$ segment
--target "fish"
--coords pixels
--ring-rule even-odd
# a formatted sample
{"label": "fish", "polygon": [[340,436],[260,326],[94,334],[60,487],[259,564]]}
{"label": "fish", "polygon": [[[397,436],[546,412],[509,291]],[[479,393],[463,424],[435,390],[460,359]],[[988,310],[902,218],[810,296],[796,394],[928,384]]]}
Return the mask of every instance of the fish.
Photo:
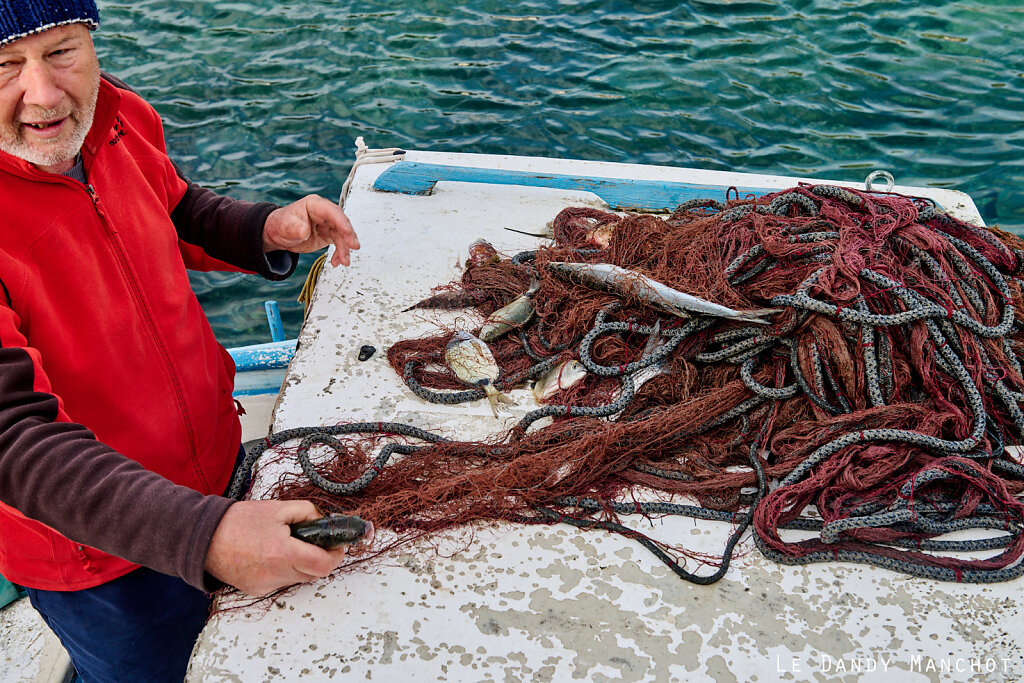
{"label": "fish", "polygon": [[620,295],[633,296],[660,310],[685,318],[697,314],[710,315],[739,321],[767,325],[771,322],[761,317],[779,312],[783,309],[770,308],[740,311],[679,291],[639,273],[612,264],[602,263],[594,264],[558,262],[547,263],[548,268],[560,277],[574,283]]}
{"label": "fish", "polygon": [[616,225],[605,223],[592,230],[586,232],[585,236],[588,242],[599,248],[606,248],[610,245],[615,229]]}
{"label": "fish", "polygon": [[544,403],[554,395],[575,385],[587,375],[587,371],[584,365],[576,359],[570,359],[552,368],[535,382],[533,388],[533,393],[538,403]]}
{"label": "fish", "polygon": [[522,327],[533,317],[535,311],[532,298],[540,288],[539,280],[535,278],[527,291],[503,307],[493,312],[485,319],[478,336],[483,342],[491,342],[512,329]]}
{"label": "fish", "polygon": [[480,266],[490,264],[495,264],[501,261],[496,248],[483,238],[476,240],[470,244],[468,251],[468,258],[465,266]]}
{"label": "fish", "polygon": [[480,339],[465,331],[458,331],[447,344],[445,350],[445,359],[449,367],[460,381],[484,390],[495,418],[498,418],[497,406],[499,402],[510,405],[515,405],[515,401],[497,389],[493,384],[498,378],[500,371],[487,344]]}
{"label": "fish", "polygon": [[372,539],[373,533],[373,524],[353,515],[331,514],[324,517],[297,523],[290,524],[291,536],[298,539],[329,550],[348,544],[353,544],[367,537]]}
{"label": "fish", "polygon": [[473,306],[477,303],[477,299],[470,293],[460,289],[448,289],[432,295],[402,310],[402,312],[406,312],[416,309],[441,309],[448,310],[460,308],[467,308]]}
{"label": "fish", "polygon": [[[644,384],[655,377],[665,374],[670,374],[671,370],[668,366],[668,354],[664,358],[633,373],[634,391],[638,391]],[[641,360],[650,356],[670,342],[661,338],[660,319],[654,325],[640,357]]]}
{"label": "fish", "polygon": [[[668,364],[668,355],[657,362],[635,371],[631,375],[634,392],[638,392],[643,385],[658,376],[671,374],[671,369]],[[662,340],[660,330],[660,319],[655,324],[641,353],[640,359],[648,357],[667,344],[670,340]],[[623,409],[608,417],[607,421],[617,421],[626,410]]]}

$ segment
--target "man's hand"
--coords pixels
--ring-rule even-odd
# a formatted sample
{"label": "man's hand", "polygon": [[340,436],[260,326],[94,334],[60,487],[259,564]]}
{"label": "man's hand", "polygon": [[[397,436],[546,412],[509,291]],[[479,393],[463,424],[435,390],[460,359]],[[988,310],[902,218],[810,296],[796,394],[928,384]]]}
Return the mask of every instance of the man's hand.
{"label": "man's hand", "polygon": [[267,218],[263,231],[264,251],[286,250],[298,253],[307,253],[319,250],[333,243],[336,248],[331,261],[334,267],[350,264],[349,251],[360,247],[357,237],[349,221],[337,204],[317,195],[309,195],[291,204],[275,210]]}
{"label": "man's hand", "polygon": [[237,502],[229,507],[215,532],[208,551],[205,566],[206,572],[250,595],[264,596],[279,588],[328,576],[344,560],[346,548],[328,551],[290,536],[289,524],[314,519],[321,516],[310,501],[283,501],[267,500]]}

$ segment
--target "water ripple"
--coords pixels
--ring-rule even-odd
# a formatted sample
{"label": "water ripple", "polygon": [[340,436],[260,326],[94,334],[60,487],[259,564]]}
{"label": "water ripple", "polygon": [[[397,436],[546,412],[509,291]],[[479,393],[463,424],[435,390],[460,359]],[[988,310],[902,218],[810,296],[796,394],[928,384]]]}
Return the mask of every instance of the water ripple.
{"label": "water ripple", "polygon": [[[987,221],[1024,234],[1024,208],[1021,119],[1024,112],[1024,40],[1014,28],[1024,17],[1019,1],[941,0],[928,4],[835,0],[692,0],[686,4],[655,0],[525,0],[519,3],[473,0],[456,4],[425,0],[416,3],[235,0],[100,2],[102,29],[95,35],[104,68],[130,81],[165,117],[168,148],[188,174],[205,185],[246,198],[288,202],[311,191],[335,198],[351,162],[353,139],[362,134],[370,144],[477,152],[549,155],[857,180],[876,167],[890,169],[901,183],[957,188],[971,193]],[[296,333],[302,313],[294,300],[301,282],[267,283],[249,276],[234,281],[203,273],[193,280],[219,336],[228,344],[265,341],[262,300],[278,298],[289,334]]]}

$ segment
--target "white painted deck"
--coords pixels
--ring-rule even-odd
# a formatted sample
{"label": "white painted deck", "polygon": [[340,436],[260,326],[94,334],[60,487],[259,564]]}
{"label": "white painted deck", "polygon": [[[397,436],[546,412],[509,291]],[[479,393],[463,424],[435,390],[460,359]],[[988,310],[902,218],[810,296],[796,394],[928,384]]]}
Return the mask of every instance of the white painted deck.
{"label": "white painted deck", "polygon": [[[1024,618],[1019,607],[1020,582],[982,586],[932,582],[850,563],[787,568],[765,560],[748,540],[723,581],[706,588],[683,582],[641,547],[618,536],[559,527],[506,526],[454,533],[441,550],[423,546],[387,558],[383,564],[306,585],[273,603],[220,613],[212,617],[195,648],[188,681],[374,680],[379,681],[859,681],[1024,680]],[[539,242],[501,228],[539,232],[565,205],[604,205],[588,193],[524,187],[441,182],[429,197],[378,193],[370,185],[387,164],[360,167],[345,207],[364,245],[348,269],[324,269],[274,416],[274,431],[301,426],[359,421],[398,421],[442,432],[451,438],[477,438],[507,427],[535,406],[528,389],[512,392],[519,404],[499,424],[484,401],[458,406],[429,405],[410,392],[388,365],[384,351],[398,340],[435,332],[442,313],[401,311],[438,285],[456,278],[470,242],[483,236],[508,255]],[[410,152],[408,159],[437,163],[601,176],[785,188],[797,179],[579,161]],[[680,518],[636,523],[650,533],[718,556],[731,529],[726,525]],[[944,190],[897,187],[896,191],[930,196],[962,217],[981,221],[968,196]],[[379,352],[364,363],[355,358],[361,344],[375,345]]]}
{"label": "white painted deck", "polygon": [[69,656],[57,638],[45,624],[40,616],[31,606],[28,597],[23,597],[0,609],[0,683],[69,683],[74,675]]}

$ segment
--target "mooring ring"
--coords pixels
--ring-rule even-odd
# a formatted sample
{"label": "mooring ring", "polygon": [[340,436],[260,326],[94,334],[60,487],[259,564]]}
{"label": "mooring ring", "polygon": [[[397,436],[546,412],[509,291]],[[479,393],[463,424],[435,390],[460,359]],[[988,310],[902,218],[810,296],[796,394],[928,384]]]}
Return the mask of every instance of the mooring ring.
{"label": "mooring ring", "polygon": [[[894,177],[890,172],[883,170],[875,170],[866,177],[865,184],[865,190],[869,192],[891,192],[894,186]],[[877,190],[873,187],[874,183],[879,180],[884,181],[885,185],[884,190]]]}

